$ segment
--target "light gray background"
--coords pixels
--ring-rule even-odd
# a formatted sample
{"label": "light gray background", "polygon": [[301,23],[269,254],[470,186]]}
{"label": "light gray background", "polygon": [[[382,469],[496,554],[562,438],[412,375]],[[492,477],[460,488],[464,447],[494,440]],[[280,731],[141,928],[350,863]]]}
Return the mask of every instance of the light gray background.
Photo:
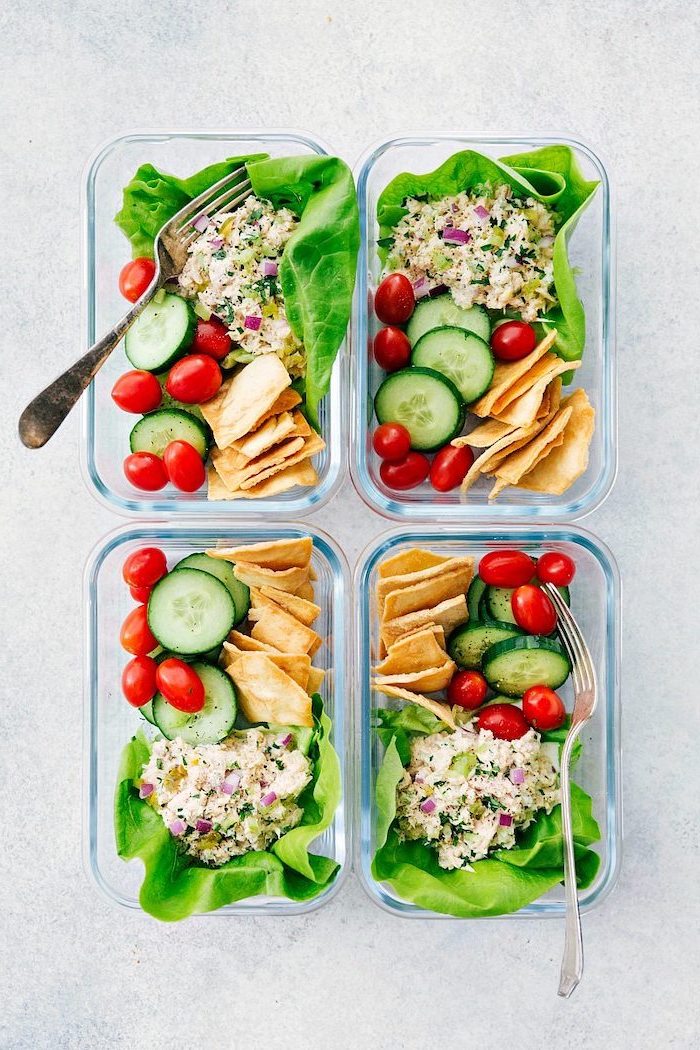
{"label": "light gray background", "polygon": [[[0,1043],[4,1047],[244,1048],[559,1047],[698,1047],[698,845],[697,498],[698,222],[698,6],[685,0],[542,0],[538,3],[405,0],[181,2],[14,0],[0,14],[3,321],[1,684],[2,829]],[[87,551],[117,520],[91,498],[79,477],[76,417],[43,452],[25,452],[14,435],[21,405],[82,350],[79,316],[79,181],[86,156],[102,141],[132,127],[291,126],[316,131],[352,163],[367,143],[396,132],[430,128],[474,132],[567,132],[590,142],[608,165],[617,191],[620,474],[611,498],[584,522],[614,548],[624,579],[624,723],[625,861],[619,887],[600,909],[585,918],[586,980],[569,1003],[555,998],[562,929],[554,922],[403,923],[377,910],[352,877],[332,905],[302,920],[194,921],[172,928],[110,906],[89,884],[81,866],[81,573]],[[349,484],[314,521],[333,532],[352,558],[386,526],[356,499]]]}

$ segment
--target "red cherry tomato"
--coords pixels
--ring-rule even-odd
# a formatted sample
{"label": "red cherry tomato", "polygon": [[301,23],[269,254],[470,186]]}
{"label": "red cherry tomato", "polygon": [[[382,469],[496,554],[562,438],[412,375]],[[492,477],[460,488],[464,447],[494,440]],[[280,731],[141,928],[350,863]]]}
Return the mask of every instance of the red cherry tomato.
{"label": "red cherry tomato", "polygon": [[125,476],[129,482],[139,489],[147,491],[156,491],[162,489],[167,483],[167,477],[162,460],[154,454],[145,452],[137,452],[129,455],[125,458],[123,466]]}
{"label": "red cherry tomato", "polygon": [[392,372],[404,368],[409,364],[411,352],[411,345],[405,333],[399,328],[390,326],[380,329],[375,336],[373,346],[374,357],[381,368],[388,372]]}
{"label": "red cherry tomato", "polygon": [[231,351],[231,340],[226,326],[215,316],[206,321],[200,319],[197,324],[193,341],[190,348],[190,353],[200,353],[208,355],[220,362]]}
{"label": "red cherry tomato", "polygon": [[447,690],[447,697],[450,704],[455,705],[471,710],[478,708],[485,701],[488,690],[488,686],[485,677],[477,671],[471,670],[461,670],[454,675]]}
{"label": "red cherry tomato", "polygon": [[474,461],[474,453],[468,446],[462,447],[455,447],[447,445],[438,451],[432,463],[430,471],[430,481],[433,488],[441,492],[446,492],[455,488],[464,478]]}
{"label": "red cherry tomato", "polygon": [[208,401],[218,392],[222,382],[222,374],[218,364],[212,357],[206,354],[188,354],[173,365],[166,381],[166,390],[174,399],[187,404],[198,404]]}
{"label": "red cherry tomato", "polygon": [[535,729],[543,731],[555,730],[561,727],[565,720],[566,713],[563,701],[555,691],[545,685],[534,685],[523,694],[523,714],[528,721]]}
{"label": "red cherry tomato", "polygon": [[387,487],[398,490],[406,490],[417,486],[427,478],[430,471],[430,462],[423,454],[411,450],[403,459],[395,462],[385,461],[380,465],[380,477]]}
{"label": "red cherry tomato", "polygon": [[121,682],[123,694],[129,703],[135,707],[140,707],[146,704],[157,693],[156,676],[157,665],[155,660],[147,656],[137,656],[129,662],[123,670]]}
{"label": "red cherry tomato", "polygon": [[150,285],[155,274],[155,264],[153,260],[145,257],[140,257],[126,264],[122,269],[119,276],[119,290],[124,297],[131,302],[136,302]]}
{"label": "red cherry tomato", "polygon": [[378,426],[374,432],[373,439],[373,446],[376,453],[384,460],[395,461],[403,459],[410,451],[410,435],[408,431],[403,425],[396,423],[386,423]]}
{"label": "red cherry tomato", "polygon": [[124,374],[117,380],[112,389],[111,395],[116,404],[123,410],[131,413],[144,414],[154,410],[160,405],[162,398],[162,389],[156,377],[150,372],[139,370],[133,370]]}
{"label": "red cherry tomato", "polygon": [[200,488],[205,481],[206,473],[203,461],[198,451],[189,443],[181,440],[176,440],[168,444],[164,452],[163,461],[168,478],[175,487],[184,492],[193,492]]}
{"label": "red cherry tomato", "polygon": [[167,560],[162,550],[153,546],[136,550],[125,559],[122,569],[122,576],[126,584],[131,587],[151,587],[167,573]]}
{"label": "red cherry tomato", "polygon": [[575,562],[567,555],[557,552],[547,552],[537,560],[536,571],[538,579],[542,582],[547,582],[559,586],[568,586],[574,578],[576,570]]}
{"label": "red cherry tomato", "polygon": [[535,575],[535,563],[525,552],[517,550],[497,550],[489,553],[482,558],[479,564],[479,575],[486,584],[497,587],[516,587],[529,582]]}
{"label": "red cherry tomato", "polygon": [[129,589],[131,596],[138,604],[143,604],[147,603],[153,588],[146,586],[131,586]]}
{"label": "red cherry tomato", "polygon": [[537,342],[536,334],[532,326],[522,321],[515,320],[505,322],[495,328],[491,336],[491,347],[496,358],[502,361],[515,361],[524,358],[534,350]]}
{"label": "red cherry tomato", "polygon": [[121,645],[127,651],[136,656],[143,656],[149,654],[159,646],[157,640],[153,635],[148,625],[147,612],[147,607],[144,603],[131,611],[123,622],[120,634]]}
{"label": "red cherry tomato", "polygon": [[188,713],[195,713],[203,709],[205,698],[205,691],[202,681],[190,665],[177,658],[168,658],[158,665],[156,672],[156,683],[158,688],[167,701],[178,710]]}
{"label": "red cherry tomato", "polygon": [[380,284],[375,292],[374,307],[377,316],[382,323],[390,325],[399,325],[405,323],[410,317],[415,307],[415,295],[410,281],[405,275],[396,273],[388,275]]}
{"label": "red cherry tomato", "polygon": [[483,710],[477,719],[477,726],[479,730],[490,730],[497,739],[512,740],[518,739],[530,730],[530,726],[520,709],[514,705],[506,704],[493,704]]}
{"label": "red cherry tomato", "polygon": [[529,583],[518,587],[514,591],[511,598],[511,606],[516,622],[521,628],[529,633],[537,635],[549,635],[556,629],[557,615],[553,604],[548,596],[537,585]]}

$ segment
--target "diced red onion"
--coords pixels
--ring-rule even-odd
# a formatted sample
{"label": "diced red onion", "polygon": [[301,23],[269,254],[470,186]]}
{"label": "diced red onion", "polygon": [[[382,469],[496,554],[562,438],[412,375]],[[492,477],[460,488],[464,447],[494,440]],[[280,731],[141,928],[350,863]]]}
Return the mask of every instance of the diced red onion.
{"label": "diced red onion", "polygon": [[235,772],[231,772],[224,780],[220,786],[220,790],[225,794],[230,795],[238,788],[241,782],[241,776]]}
{"label": "diced red onion", "polygon": [[207,229],[209,224],[209,220],[208,216],[204,214],[199,214],[193,221],[192,219],[191,225],[199,232],[203,232]]}
{"label": "diced red onion", "polygon": [[262,322],[262,318],[259,316],[246,315],[244,321],[244,327],[252,331],[256,331],[260,329]]}
{"label": "diced red onion", "polygon": [[435,297],[444,293],[448,291],[447,285],[443,284],[439,284],[431,288],[429,292],[430,297]]}
{"label": "diced red onion", "polygon": [[264,276],[278,276],[278,263],[272,260],[264,259],[262,266],[262,271]]}
{"label": "diced red onion", "polygon": [[419,299],[430,294],[430,284],[426,278],[423,277],[413,283],[414,298]]}
{"label": "diced red onion", "polygon": [[509,814],[501,812],[499,815],[499,826],[510,827],[512,824],[512,816]]}
{"label": "diced red onion", "polygon": [[197,819],[195,827],[197,832],[203,833],[207,833],[211,831],[213,826],[212,822],[208,820],[204,819]]}
{"label": "diced red onion", "polygon": [[428,798],[421,803],[420,806],[421,811],[427,814],[431,814],[436,808],[436,803],[432,798]]}
{"label": "diced red onion", "polygon": [[420,774],[416,774],[414,778],[414,782],[419,784],[425,782],[425,778]]}
{"label": "diced red onion", "polygon": [[525,773],[523,769],[515,768],[510,771],[510,779],[513,784],[520,784],[524,783],[525,779]]}
{"label": "diced red onion", "polygon": [[443,230],[443,239],[446,243],[465,244],[471,240],[471,234],[467,231],[451,227],[445,227]]}
{"label": "diced red onion", "polygon": [[474,209],[474,213],[477,217],[481,219],[485,219],[489,217],[490,213],[485,207],[481,205],[477,205]]}
{"label": "diced red onion", "polygon": [[223,238],[219,237],[214,237],[216,238],[211,239],[209,243],[214,248],[218,250],[223,246],[224,242]]}
{"label": "diced red onion", "polygon": [[288,746],[292,739],[292,733],[287,733],[286,735],[278,738],[275,743],[278,747],[285,748]]}
{"label": "diced red onion", "polygon": [[154,785],[147,783],[141,783],[139,790],[139,798],[144,799],[148,797],[153,793],[154,789]]}
{"label": "diced red onion", "polygon": [[169,828],[172,835],[176,837],[182,835],[186,829],[187,825],[183,820],[177,819],[170,823]]}
{"label": "diced red onion", "polygon": [[267,793],[261,797],[261,805],[266,806],[271,806],[277,799],[276,792],[272,791]]}

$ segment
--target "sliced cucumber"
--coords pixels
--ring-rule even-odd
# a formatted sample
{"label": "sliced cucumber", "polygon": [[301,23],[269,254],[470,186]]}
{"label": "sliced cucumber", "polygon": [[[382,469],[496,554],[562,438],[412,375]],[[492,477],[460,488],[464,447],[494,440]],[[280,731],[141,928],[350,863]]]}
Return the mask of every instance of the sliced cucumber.
{"label": "sliced cucumber", "polygon": [[470,623],[478,623],[481,618],[479,606],[483,595],[487,587],[486,583],[477,575],[472,580],[469,586],[467,594],[467,601]]}
{"label": "sliced cucumber", "polygon": [[139,712],[147,722],[153,725],[156,725],[155,719],[153,713],[153,698],[144,705],[139,708]]}
{"label": "sliced cucumber", "polygon": [[411,448],[423,451],[435,450],[448,443],[462,431],[465,418],[465,407],[459,392],[451,381],[436,371],[420,367],[412,367],[390,374],[380,386],[375,398],[375,411],[379,422],[398,422],[405,426],[411,435]]}
{"label": "sliced cucumber", "polygon": [[482,662],[482,658],[485,652],[494,645],[509,638],[522,635],[521,631],[517,626],[506,624],[470,624],[454,632],[449,641],[448,650],[450,656],[460,667],[468,669],[480,669]]}
{"label": "sliced cucumber", "polygon": [[512,610],[511,599],[515,588],[510,588],[489,586],[486,590],[484,600],[486,618],[488,622],[494,621],[505,623],[515,624],[516,620]]}
{"label": "sliced cucumber", "polygon": [[230,677],[220,669],[208,663],[198,662],[191,665],[202,681],[205,691],[205,700],[203,708],[198,713],[190,714],[177,710],[159,693],[152,699],[155,723],[162,734],[168,739],[180,738],[192,746],[217,743],[229,735],[234,726],[237,709],[236,693]]}
{"label": "sliced cucumber", "polygon": [[250,588],[235,577],[233,563],[213,558],[203,552],[191,554],[177,564],[174,571],[178,571],[184,568],[192,568],[207,572],[219,579],[228,589],[234,602],[236,613],[235,624],[239,624],[246,616],[250,606]]}
{"label": "sliced cucumber", "polygon": [[486,310],[480,306],[461,308],[454,301],[450,292],[433,298],[422,299],[418,302],[407,325],[406,333],[413,347],[427,331],[446,326],[456,327],[472,332],[488,343],[491,335],[491,324]]}
{"label": "sliced cucumber", "polygon": [[208,434],[206,426],[192,414],[178,409],[169,408],[156,410],[142,417],[134,426],[130,435],[130,447],[132,452],[149,452],[161,457],[169,443],[175,440],[182,440],[196,448],[202,458],[206,458],[208,450]]}
{"label": "sliced cucumber", "polygon": [[486,651],[482,660],[482,671],[490,686],[497,692],[513,697],[520,697],[532,685],[545,685],[555,689],[564,684],[571,670],[567,655],[559,644],[552,639],[539,636],[521,636],[499,642]]}
{"label": "sliced cucumber", "polygon": [[433,369],[453,382],[465,403],[469,404],[477,400],[489,387],[493,378],[495,363],[489,344],[472,333],[456,327],[441,327],[428,332],[419,339],[414,348],[411,357],[411,365]]}
{"label": "sliced cucumber", "polygon": [[161,409],[172,408],[184,411],[200,420],[204,425],[208,434],[210,433],[209,428],[202,414],[200,406],[196,404],[188,404],[178,401],[169,394],[165,387],[169,372],[165,371],[156,375],[162,390],[162,394]]}
{"label": "sliced cucumber", "polygon": [[157,301],[153,299],[144,309],[127,333],[125,339],[126,356],[135,368],[158,372],[170,366],[184,353],[192,341],[197,321],[197,317],[190,302],[178,295],[166,294]]}
{"label": "sliced cucumber", "polygon": [[230,593],[224,584],[210,573],[191,568],[181,568],[169,573],[155,585],[148,602],[148,621],[151,631],[162,646],[177,655],[194,655],[204,653],[222,644],[232,628],[236,617],[236,609]]}

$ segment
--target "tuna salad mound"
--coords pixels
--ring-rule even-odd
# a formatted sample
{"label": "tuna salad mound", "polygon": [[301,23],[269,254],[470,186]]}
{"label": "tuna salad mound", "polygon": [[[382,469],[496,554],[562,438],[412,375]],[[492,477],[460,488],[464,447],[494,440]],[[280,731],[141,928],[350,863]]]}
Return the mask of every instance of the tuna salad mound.
{"label": "tuna salad mound", "polygon": [[471,724],[455,730],[416,738],[411,743],[411,761],[397,787],[397,818],[399,834],[402,839],[422,841],[436,850],[440,866],[446,869],[469,868],[471,862],[484,858],[493,850],[514,847],[516,830],[527,827],[541,809],[549,813],[559,802],[558,771],[551,759],[557,745],[542,745],[538,733],[533,729],[514,741],[498,739],[488,730],[477,731]]}

